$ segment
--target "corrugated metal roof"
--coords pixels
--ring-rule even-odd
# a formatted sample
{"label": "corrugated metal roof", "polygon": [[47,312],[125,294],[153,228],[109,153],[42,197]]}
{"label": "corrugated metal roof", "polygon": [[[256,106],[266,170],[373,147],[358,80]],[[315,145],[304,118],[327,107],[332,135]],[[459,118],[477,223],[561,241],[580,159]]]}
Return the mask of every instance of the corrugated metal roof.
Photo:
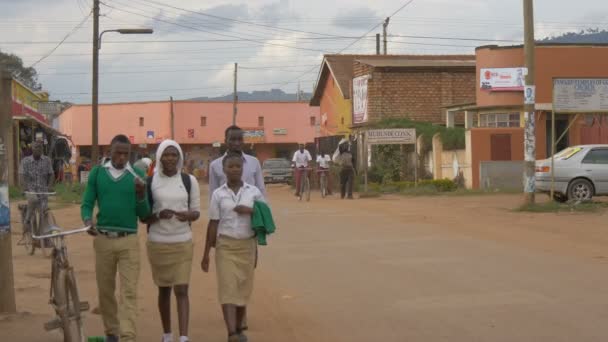
{"label": "corrugated metal roof", "polygon": [[456,67],[470,67],[474,68],[476,65],[475,59],[465,60],[434,60],[412,59],[396,57],[394,58],[381,59],[371,58],[360,58],[355,61],[375,67],[388,67],[411,68],[433,68]]}

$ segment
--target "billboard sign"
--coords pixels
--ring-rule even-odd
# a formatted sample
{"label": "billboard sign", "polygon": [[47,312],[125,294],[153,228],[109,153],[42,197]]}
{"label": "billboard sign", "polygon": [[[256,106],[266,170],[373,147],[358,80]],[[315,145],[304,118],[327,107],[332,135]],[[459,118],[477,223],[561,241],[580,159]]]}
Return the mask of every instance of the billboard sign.
{"label": "billboard sign", "polygon": [[249,144],[256,143],[261,143],[265,142],[265,133],[263,128],[245,128],[243,129],[244,133],[243,138],[244,138],[244,142]]}
{"label": "billboard sign", "polygon": [[553,108],[556,113],[587,113],[608,112],[608,78],[584,78],[580,79],[564,78],[558,78],[553,80]]}
{"label": "billboard sign", "polygon": [[527,68],[520,67],[518,68],[482,68],[480,71],[480,89],[488,91],[524,91],[525,83],[525,77],[527,74]]}
{"label": "billboard sign", "polygon": [[370,130],[366,131],[366,140],[367,144],[376,145],[390,145],[397,144],[401,145],[406,144],[416,144],[416,129],[377,129],[375,130]]}
{"label": "billboard sign", "polygon": [[357,77],[353,79],[353,124],[359,124],[364,123],[368,121],[368,84],[369,76],[363,76]]}

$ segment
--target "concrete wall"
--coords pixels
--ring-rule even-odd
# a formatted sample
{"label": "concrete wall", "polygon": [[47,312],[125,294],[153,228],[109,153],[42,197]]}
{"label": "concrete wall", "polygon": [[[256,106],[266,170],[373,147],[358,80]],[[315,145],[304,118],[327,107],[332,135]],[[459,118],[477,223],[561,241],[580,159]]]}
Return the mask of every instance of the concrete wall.
{"label": "concrete wall", "polygon": [[333,77],[328,77],[324,89],[325,89],[320,101],[320,113],[321,117],[320,126],[320,136],[346,135],[351,132],[350,128],[352,125],[352,101],[344,98],[339,89]]}
{"label": "concrete wall", "polygon": [[433,158],[432,163],[432,167],[433,179],[455,179],[461,172],[465,179],[465,187],[470,189],[472,187],[471,168],[471,164],[470,160],[467,156],[467,149],[447,151],[443,149],[443,145],[439,134],[436,134],[433,138],[433,145],[432,154]]}
{"label": "concrete wall", "polygon": [[524,161],[485,161],[480,163],[479,171],[480,183],[480,188],[486,190],[513,190],[522,189],[523,185],[523,179]]}

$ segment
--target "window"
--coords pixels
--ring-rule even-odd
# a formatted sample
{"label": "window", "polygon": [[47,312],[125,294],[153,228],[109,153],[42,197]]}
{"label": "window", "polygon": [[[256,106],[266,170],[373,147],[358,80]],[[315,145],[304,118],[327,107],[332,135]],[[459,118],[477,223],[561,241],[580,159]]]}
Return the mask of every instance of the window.
{"label": "window", "polygon": [[258,119],[258,125],[259,127],[263,127],[264,125],[264,118],[263,116],[259,116]]}
{"label": "window", "polygon": [[144,119],[143,117],[139,117],[139,126],[142,127],[144,126]]}
{"label": "window", "polygon": [[316,118],[315,116],[311,116],[310,119],[310,125],[312,126],[316,126]]}
{"label": "window", "polygon": [[507,128],[508,127],[520,127],[520,113],[493,113],[491,114],[480,114],[479,123],[479,127]]}
{"label": "window", "polygon": [[608,164],[608,149],[594,149],[589,152],[585,157],[583,161],[584,164]]}
{"label": "window", "polygon": [[207,117],[205,116],[201,116],[200,119],[200,124],[202,127],[207,126]]}

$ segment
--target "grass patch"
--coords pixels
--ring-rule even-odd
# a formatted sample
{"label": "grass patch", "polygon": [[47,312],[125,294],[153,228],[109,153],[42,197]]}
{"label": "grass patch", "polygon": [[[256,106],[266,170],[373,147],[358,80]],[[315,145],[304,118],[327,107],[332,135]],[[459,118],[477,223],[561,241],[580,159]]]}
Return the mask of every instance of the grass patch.
{"label": "grass patch", "polygon": [[593,202],[571,203],[560,203],[551,201],[544,203],[526,204],[519,207],[514,210],[517,212],[542,213],[574,212],[586,212],[590,213],[597,212],[604,209],[608,208],[608,203],[604,202]]}
{"label": "grass patch", "polygon": [[68,184],[64,183],[60,183],[55,185],[54,189],[57,194],[55,200],[60,203],[81,204],[82,196],[86,188],[86,186],[82,184],[78,183]]}
{"label": "grass patch", "polygon": [[380,192],[372,191],[370,192],[363,192],[359,194],[359,198],[364,199],[373,198],[377,198],[381,197],[382,194]]}
{"label": "grass patch", "polygon": [[20,188],[15,186],[10,186],[9,189],[9,196],[10,200],[21,200],[25,199],[24,195]]}

